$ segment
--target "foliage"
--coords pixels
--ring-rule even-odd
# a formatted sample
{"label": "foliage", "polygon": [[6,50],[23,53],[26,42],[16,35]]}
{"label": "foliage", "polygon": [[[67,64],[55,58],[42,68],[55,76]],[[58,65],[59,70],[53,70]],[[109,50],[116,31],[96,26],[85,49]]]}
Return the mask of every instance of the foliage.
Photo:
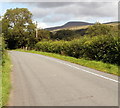
{"label": "foliage", "polygon": [[38,31],[38,35],[37,40],[40,41],[44,39],[49,40],[50,38],[50,32],[46,30],[42,29],[39,29]]}
{"label": "foliage", "polygon": [[2,79],[2,49],[3,51],[2,46],[2,38],[0,33],[0,108],[2,105],[2,91],[1,93],[2,85],[1,86]]}
{"label": "foliage", "polygon": [[41,51],[54,53],[58,53],[64,55],[66,55],[78,58],[84,58],[92,60],[96,60],[106,62],[120,65],[119,61],[120,49],[120,37],[116,36],[112,37],[114,36],[101,35],[103,36],[99,35],[101,36],[91,37],[93,38],[87,37],[87,36],[80,39],[75,39],[71,41],[50,41],[38,42],[35,47],[37,49],[35,50]]}
{"label": "foliage", "polygon": [[0,82],[0,87],[1,89],[0,90],[2,90],[2,92],[0,92],[0,100],[1,98],[0,102],[0,106],[5,106],[7,104],[9,96],[11,86],[10,83],[10,78],[11,64],[9,56],[6,50],[5,49],[5,45],[3,37],[0,37],[0,43],[1,41],[0,45],[2,45],[2,49],[0,53],[2,54],[0,57],[1,58],[0,61],[1,65],[0,66],[0,77],[3,77],[1,78],[0,79],[1,84]]}
{"label": "foliage", "polygon": [[84,36],[86,34],[87,28],[83,29],[81,29],[75,30],[75,34],[81,34],[79,35]]}
{"label": "foliage", "polygon": [[30,39],[32,38],[32,40],[35,35],[35,24],[33,24],[31,17],[32,19],[32,13],[26,8],[16,8],[14,9],[8,9],[4,15],[2,21],[2,31],[4,34],[5,40],[7,44],[7,47],[11,49],[17,48],[24,47],[29,43],[30,43]]}
{"label": "foliage", "polygon": [[65,29],[53,32],[52,34],[51,32],[51,39],[56,40],[65,40],[69,41],[74,39],[77,38],[81,38],[81,37],[86,35],[90,37],[101,35],[108,35],[112,36],[116,33],[118,32],[115,25],[115,28],[114,26],[103,24],[97,23],[93,25],[92,25],[87,28],[75,30],[71,30]]}
{"label": "foliage", "polygon": [[4,61],[2,65],[2,105],[5,106],[7,104],[9,97],[10,90],[11,86],[10,75],[11,67],[11,63],[10,58],[7,52],[5,51],[4,50],[3,59]]}
{"label": "foliage", "polygon": [[75,32],[71,30],[61,30],[57,31],[52,35],[51,36],[52,39],[61,40],[69,40],[71,36],[72,37],[75,33]]}
{"label": "foliage", "polygon": [[86,57],[93,60],[98,60],[98,61],[100,60],[104,62],[107,62],[116,64],[120,65],[119,59],[120,51],[120,37],[118,36],[113,36],[115,37],[109,36],[103,36],[105,35],[101,36],[95,37],[88,41],[84,44],[86,49],[85,48],[85,52],[84,57]]}
{"label": "foliage", "polygon": [[90,36],[91,37],[101,35],[111,35],[112,31],[113,31],[113,27],[108,25],[97,23],[93,25],[88,27],[87,32],[86,30],[86,34]]}

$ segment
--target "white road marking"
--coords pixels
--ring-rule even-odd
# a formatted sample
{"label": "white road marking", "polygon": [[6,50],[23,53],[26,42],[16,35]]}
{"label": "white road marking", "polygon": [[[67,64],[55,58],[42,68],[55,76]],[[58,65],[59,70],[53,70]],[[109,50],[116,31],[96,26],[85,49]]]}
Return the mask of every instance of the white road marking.
{"label": "white road marking", "polygon": [[60,63],[68,66],[76,69],[81,70],[90,74],[92,74],[99,77],[109,80],[119,83],[120,83],[119,81],[109,78],[99,74],[97,74],[93,72],[82,69],[75,66],[69,65],[71,64],[64,63],[60,61],[59,61],[55,60]]}

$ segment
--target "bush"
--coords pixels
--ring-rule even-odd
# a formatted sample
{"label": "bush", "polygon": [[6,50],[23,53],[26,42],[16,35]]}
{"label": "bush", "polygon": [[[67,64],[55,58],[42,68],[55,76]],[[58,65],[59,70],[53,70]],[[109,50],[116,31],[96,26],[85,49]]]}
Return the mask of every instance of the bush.
{"label": "bush", "polygon": [[120,44],[120,37],[116,36],[112,37],[113,36],[102,35],[104,36],[96,36],[91,38],[89,37],[84,37],[80,39],[75,39],[71,41],[50,41],[38,42],[36,45],[36,50],[45,52],[58,53],[64,55],[66,55],[78,58],[85,58],[87,59],[101,61],[116,64],[120,65],[119,60],[120,50],[119,52]]}
{"label": "bush", "polygon": [[87,58],[94,60],[96,60],[106,62],[117,64],[120,64],[119,61],[120,50],[119,52],[120,44],[120,37],[116,36],[115,37],[109,36],[98,36],[93,38],[92,39],[85,42],[84,45],[86,49],[85,50],[84,57]]}

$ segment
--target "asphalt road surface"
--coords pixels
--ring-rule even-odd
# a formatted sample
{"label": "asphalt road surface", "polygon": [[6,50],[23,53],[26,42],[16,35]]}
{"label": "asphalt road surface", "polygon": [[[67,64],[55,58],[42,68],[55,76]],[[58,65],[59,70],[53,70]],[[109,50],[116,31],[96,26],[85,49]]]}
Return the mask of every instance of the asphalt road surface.
{"label": "asphalt road surface", "polygon": [[45,56],[36,54],[21,52],[15,51],[11,51],[8,53],[10,53],[12,60],[13,65],[12,72],[12,88],[10,96],[9,105],[10,106],[118,106],[118,77],[116,76],[97,71],[93,69],[88,68],[75,64],[64,61],[50,57]]}

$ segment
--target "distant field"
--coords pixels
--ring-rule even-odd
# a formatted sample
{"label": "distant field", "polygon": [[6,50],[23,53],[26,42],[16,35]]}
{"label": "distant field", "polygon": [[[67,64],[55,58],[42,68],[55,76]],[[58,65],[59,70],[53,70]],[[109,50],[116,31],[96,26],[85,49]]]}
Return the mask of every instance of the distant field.
{"label": "distant field", "polygon": [[64,30],[62,29],[67,30],[76,30],[88,28],[88,27],[92,25],[86,25],[84,26],[78,26],[68,27],[60,29],[52,30],[52,32],[59,31],[60,30]]}
{"label": "distant field", "polygon": [[117,23],[111,23],[109,24],[105,24],[107,25],[111,25],[115,26],[119,24]]}

